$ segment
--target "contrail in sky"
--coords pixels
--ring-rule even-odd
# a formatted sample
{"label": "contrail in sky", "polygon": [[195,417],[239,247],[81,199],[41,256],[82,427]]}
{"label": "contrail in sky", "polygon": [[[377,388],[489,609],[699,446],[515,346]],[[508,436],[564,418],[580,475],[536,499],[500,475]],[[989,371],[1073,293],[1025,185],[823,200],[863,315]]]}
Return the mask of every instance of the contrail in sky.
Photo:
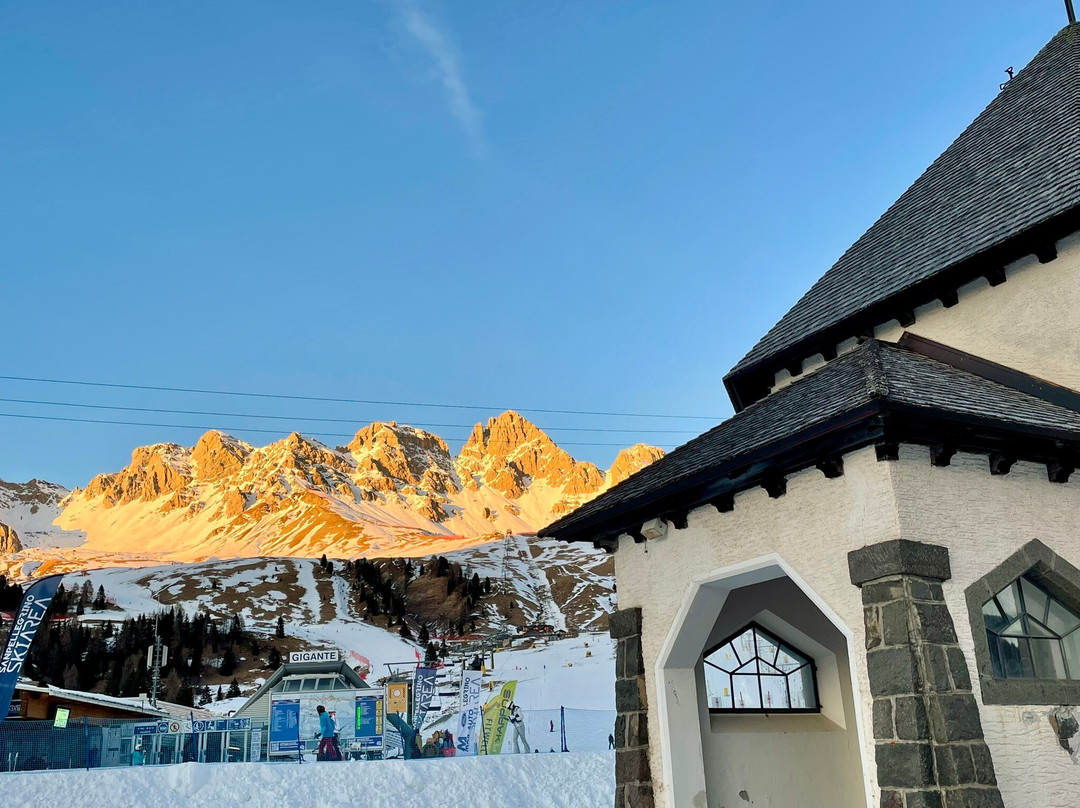
{"label": "contrail in sky", "polygon": [[402,17],[407,31],[425,51],[434,63],[433,69],[435,76],[443,86],[451,112],[478,152],[483,152],[486,146],[484,137],[481,112],[473,102],[465,82],[460,56],[449,35],[429,13],[425,12],[415,0],[393,0],[393,4]]}

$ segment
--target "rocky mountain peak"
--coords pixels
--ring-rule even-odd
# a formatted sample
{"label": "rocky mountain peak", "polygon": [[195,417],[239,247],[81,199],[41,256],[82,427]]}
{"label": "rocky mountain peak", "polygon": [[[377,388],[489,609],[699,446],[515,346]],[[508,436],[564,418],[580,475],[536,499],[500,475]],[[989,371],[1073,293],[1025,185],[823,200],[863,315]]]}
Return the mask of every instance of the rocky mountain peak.
{"label": "rocky mountain peak", "polygon": [[485,426],[477,424],[458,456],[456,466],[465,487],[490,486],[511,499],[520,497],[534,481],[543,481],[572,495],[596,493],[603,484],[603,476],[594,464],[577,461],[559,447],[538,427],[514,411],[508,411],[490,419]]}
{"label": "rocky mountain peak", "polygon": [[605,477],[605,488],[613,487],[642,469],[663,457],[666,453],[659,448],[644,444],[637,444],[620,451]]}
{"label": "rocky mountain peak", "polygon": [[131,464],[116,474],[100,474],[87,485],[86,494],[91,497],[100,497],[108,507],[137,501],[150,502],[168,493],[180,491],[192,482],[193,476],[190,460],[190,451],[176,444],[168,443],[139,447],[132,451]]}
{"label": "rocky mountain peak", "polygon": [[345,447],[351,454],[356,463],[355,481],[362,487],[386,490],[388,481],[396,487],[408,485],[430,492],[441,494],[459,491],[459,486],[447,445],[440,437],[429,432],[393,422],[375,422],[357,432],[353,440]]}
{"label": "rocky mountain peak", "polygon": [[190,459],[196,470],[196,478],[202,482],[213,482],[230,476],[240,471],[252,450],[251,446],[233,437],[213,429],[202,436],[191,451]]}

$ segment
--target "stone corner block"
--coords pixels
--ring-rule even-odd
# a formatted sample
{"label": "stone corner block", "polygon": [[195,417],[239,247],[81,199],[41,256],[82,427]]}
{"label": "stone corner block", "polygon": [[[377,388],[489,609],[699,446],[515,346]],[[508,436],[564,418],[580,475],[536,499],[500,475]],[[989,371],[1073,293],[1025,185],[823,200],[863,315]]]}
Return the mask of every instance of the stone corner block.
{"label": "stone corner block", "polygon": [[640,608],[629,608],[613,612],[609,618],[609,632],[611,637],[615,639],[622,639],[627,637],[641,634],[642,613]]}
{"label": "stone corner block", "polygon": [[943,546],[927,544],[908,540],[898,539],[867,546],[848,553],[848,563],[851,582],[857,586],[882,578],[898,575],[912,575],[939,581],[948,580],[951,576],[948,548]]}

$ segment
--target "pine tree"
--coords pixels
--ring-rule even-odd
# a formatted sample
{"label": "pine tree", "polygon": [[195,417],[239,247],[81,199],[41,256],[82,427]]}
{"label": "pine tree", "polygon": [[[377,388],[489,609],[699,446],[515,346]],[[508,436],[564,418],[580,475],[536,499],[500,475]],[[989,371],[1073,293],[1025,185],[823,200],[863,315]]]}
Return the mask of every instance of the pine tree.
{"label": "pine tree", "polygon": [[236,668],[237,662],[232,646],[229,646],[224,653],[218,671],[221,676],[228,676],[232,675]]}
{"label": "pine tree", "polygon": [[412,639],[412,634],[406,622],[402,619],[398,632],[401,637],[407,639]]}
{"label": "pine tree", "polygon": [[275,633],[276,638],[285,638],[285,628],[284,623],[283,616],[279,616],[277,622]]}
{"label": "pine tree", "polygon": [[221,686],[219,685],[217,689],[216,697],[216,701],[219,702],[224,700],[224,696],[223,691]]}
{"label": "pine tree", "polygon": [[236,678],[231,681],[227,694],[227,698],[234,698],[238,697],[242,695],[240,689],[238,682]]}
{"label": "pine tree", "polygon": [[417,638],[418,642],[423,645],[427,645],[429,641],[430,637],[429,631],[426,624],[422,624],[418,633]]}
{"label": "pine tree", "polygon": [[200,691],[199,702],[199,706],[204,706],[211,703],[213,700],[210,690],[208,686],[204,686]]}
{"label": "pine tree", "polygon": [[92,604],[94,609],[99,611],[105,609],[107,604],[107,600],[105,591],[103,585],[99,585],[96,596]]}
{"label": "pine tree", "polygon": [[272,647],[269,652],[267,665],[270,669],[275,670],[282,664],[281,654],[276,647]]}
{"label": "pine tree", "polygon": [[319,563],[321,568],[325,570],[327,566],[327,557],[325,553],[321,557]]}

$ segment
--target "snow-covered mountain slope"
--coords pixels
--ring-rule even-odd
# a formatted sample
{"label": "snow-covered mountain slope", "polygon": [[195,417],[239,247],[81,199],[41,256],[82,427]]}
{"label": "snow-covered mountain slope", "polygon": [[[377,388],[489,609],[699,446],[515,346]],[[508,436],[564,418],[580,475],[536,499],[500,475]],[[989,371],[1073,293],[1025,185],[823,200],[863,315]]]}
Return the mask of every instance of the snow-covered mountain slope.
{"label": "snow-covered mountain slope", "polygon": [[[119,610],[133,615],[176,606],[226,619],[238,613],[250,627],[271,631],[281,616],[289,626],[304,627],[328,637],[340,628],[327,628],[336,621],[353,622],[353,612],[348,593],[349,584],[339,560],[334,572],[328,573],[314,560],[281,557],[207,561],[149,566],[115,567],[68,573],[63,584],[69,589],[79,588],[88,579],[95,589],[101,585]],[[614,572],[612,556],[587,545],[575,545],[512,534],[504,540],[446,554],[447,560],[461,564],[468,574],[492,579],[495,590],[516,604],[525,623],[547,622],[560,630],[606,630],[606,621],[614,603]],[[487,629],[500,629],[500,616],[490,614]]]}
{"label": "snow-covered mountain slope", "polygon": [[[62,510],[60,503],[69,493],[63,486],[42,480],[33,479],[26,483],[11,483],[0,480],[0,552],[13,552],[17,549],[39,547],[70,547],[82,544],[87,537],[80,531],[64,531],[53,524]],[[3,542],[6,535],[8,543]]]}
{"label": "snow-covered mountain slope", "polygon": [[[314,560],[291,558],[259,558],[180,563],[146,567],[118,567],[69,573],[64,580],[65,587],[75,592],[89,581],[93,590],[103,586],[111,605],[109,610],[84,614],[83,621],[114,620],[180,606],[188,614],[200,612],[225,621],[238,614],[247,628],[271,636],[279,618],[283,619],[290,648],[337,648],[348,659],[353,652],[370,660],[373,669],[385,674],[385,663],[410,662],[422,648],[387,629],[361,620],[356,600],[350,596],[350,579],[339,561],[330,572]],[[604,632],[614,599],[614,574],[612,557],[589,546],[565,544],[516,535],[498,543],[457,551],[446,558],[483,578],[491,578],[495,594],[484,618],[475,621],[479,633],[516,632],[507,624],[493,604],[514,601],[524,623],[550,622],[556,629],[584,632]],[[535,668],[563,666],[577,659],[579,666],[587,664],[599,687],[610,685],[611,647],[605,636],[585,638],[535,661]],[[447,628],[431,623],[432,634],[439,635]],[[507,679],[516,677],[509,668],[499,674]],[[591,642],[591,652],[583,643]]]}
{"label": "snow-covered mountain slope", "polygon": [[[483,543],[509,533],[531,533],[663,455],[660,450],[642,444],[624,450],[605,474],[592,464],[575,460],[528,420],[509,410],[475,429],[457,457],[452,457],[444,441],[430,432],[394,423],[374,423],[360,430],[347,446],[333,448],[296,434],[264,447],[255,447],[221,432],[208,432],[191,448],[165,443],[135,449],[131,463],[119,472],[100,475],[65,497],[60,486],[33,481],[0,503],[0,522],[13,526],[23,541],[22,562],[53,561],[67,568],[115,559],[115,563],[141,563],[152,559],[183,561],[252,556],[420,556]],[[60,553],[43,552],[49,546],[79,549]],[[14,487],[0,488],[1,498]]]}

